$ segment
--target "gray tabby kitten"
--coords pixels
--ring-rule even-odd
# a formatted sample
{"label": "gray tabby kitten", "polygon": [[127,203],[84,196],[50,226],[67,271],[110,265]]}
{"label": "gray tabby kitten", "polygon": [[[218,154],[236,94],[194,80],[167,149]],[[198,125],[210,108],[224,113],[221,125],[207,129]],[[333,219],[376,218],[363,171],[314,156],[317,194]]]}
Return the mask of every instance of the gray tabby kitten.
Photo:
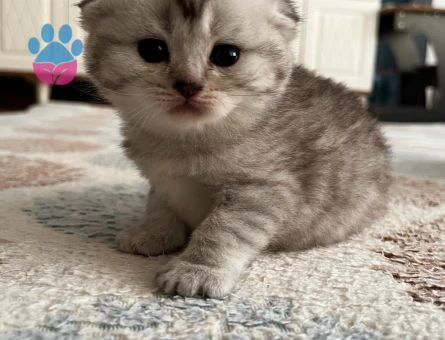
{"label": "gray tabby kitten", "polygon": [[341,86],[294,65],[292,46],[296,33],[298,16],[290,0],[86,0],[81,3],[83,26],[89,33],[86,45],[86,59],[90,74],[103,95],[113,103],[122,117],[125,150],[151,184],[145,224],[122,231],[118,238],[118,248],[124,252],[154,256],[175,252],[185,246],[184,252],[159,269],[156,281],[163,292],[188,296],[222,297],[230,292],[250,262],[263,251],[300,251],[341,241],[364,228],[383,214],[390,180],[387,147],[376,122],[356,97]]}

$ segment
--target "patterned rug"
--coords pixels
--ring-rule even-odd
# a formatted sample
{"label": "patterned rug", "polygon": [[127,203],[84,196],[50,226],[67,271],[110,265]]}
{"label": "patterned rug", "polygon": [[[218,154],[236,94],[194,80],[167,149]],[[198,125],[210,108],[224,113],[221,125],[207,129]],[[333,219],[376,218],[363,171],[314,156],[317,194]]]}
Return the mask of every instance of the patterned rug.
{"label": "patterned rug", "polygon": [[[168,258],[146,258],[119,253],[114,246],[115,234],[124,227],[139,223],[142,218],[147,185],[119,150],[118,122],[111,110],[92,106],[53,104],[47,106],[35,107],[25,114],[0,115],[0,340],[39,339],[43,340],[210,339],[246,340],[251,339],[445,339],[445,184],[435,181],[397,177],[392,188],[389,214],[364,233],[347,242],[328,248],[288,254],[264,255],[255,262],[232,294],[224,300],[194,299],[157,295],[153,279],[155,269]],[[398,131],[397,126],[386,128],[386,132]]]}

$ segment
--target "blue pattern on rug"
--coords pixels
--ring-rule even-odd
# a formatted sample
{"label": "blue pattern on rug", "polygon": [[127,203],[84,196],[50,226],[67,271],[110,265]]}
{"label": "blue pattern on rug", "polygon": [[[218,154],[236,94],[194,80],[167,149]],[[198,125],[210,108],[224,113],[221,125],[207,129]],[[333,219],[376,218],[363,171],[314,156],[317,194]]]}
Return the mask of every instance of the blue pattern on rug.
{"label": "blue pattern on rug", "polygon": [[165,306],[170,307],[184,311],[184,318],[187,322],[192,323],[198,323],[206,320],[207,316],[206,312],[213,311],[217,309],[218,305],[222,303],[223,300],[207,299],[185,298],[180,297],[176,296],[165,302]]}
{"label": "blue pattern on rug", "polygon": [[103,295],[98,297],[98,301],[94,306],[103,313],[104,318],[100,325],[100,328],[109,330],[116,328],[126,328],[135,331],[140,331],[158,326],[164,323],[172,322],[173,320],[167,309],[162,306],[157,302],[148,300],[139,302],[129,307],[111,295]]}
{"label": "blue pattern on rug", "polygon": [[279,299],[266,299],[266,304],[260,307],[256,307],[247,302],[241,301],[233,302],[228,305],[227,316],[228,325],[232,330],[234,325],[241,325],[248,328],[261,327],[268,327],[273,326],[283,331],[290,331],[290,314],[292,307],[292,305],[290,301]]}
{"label": "blue pattern on rug", "polygon": [[[97,333],[102,334],[97,340],[115,339],[111,332],[120,329],[124,329],[137,333],[163,326],[165,327],[166,334],[161,337],[150,337],[150,339],[163,340],[183,339],[198,340],[209,340],[215,338],[203,333],[189,334],[179,337],[175,334],[168,334],[175,322],[187,322],[189,330],[209,319],[219,324],[219,328],[226,339],[233,340],[248,340],[252,337],[242,331],[257,328],[263,330],[267,329],[268,339],[278,340],[293,339],[297,336],[289,313],[293,307],[290,300],[272,297],[263,299],[259,305],[247,300],[233,299],[218,300],[214,299],[172,297],[168,298],[156,297],[142,299],[133,303],[126,302],[125,298],[109,294],[99,295],[96,302],[91,307],[102,316],[95,322],[87,322],[89,328],[97,328]],[[61,313],[45,318],[44,323],[35,329],[23,329],[0,332],[0,340],[82,340],[81,331],[85,322],[65,313]],[[314,318],[308,324],[305,329],[310,340],[379,340],[384,339],[380,333],[363,325],[357,325],[348,330],[341,329],[337,320],[328,316]]]}
{"label": "blue pattern on rug", "polygon": [[316,340],[333,340],[337,339],[342,340],[380,340],[384,339],[383,335],[379,332],[373,329],[371,329],[362,324],[356,325],[349,330],[343,331],[339,326],[338,321],[330,317],[325,316],[323,317],[318,317],[313,319],[313,324],[307,328],[307,333],[311,339]]}
{"label": "blue pattern on rug", "polygon": [[46,318],[42,326],[37,329],[23,329],[6,331],[5,333],[0,332],[0,340],[80,340],[81,338],[79,334],[80,326],[72,320],[70,316],[65,314],[58,314],[54,316]]}
{"label": "blue pattern on rug", "polygon": [[35,199],[33,206],[22,208],[22,211],[36,219],[38,223],[62,232],[66,234],[81,234],[96,242],[114,245],[116,234],[127,226],[134,226],[143,223],[146,197],[148,186],[140,186],[115,185],[105,188],[94,187],[83,191],[62,191],[51,197]]}

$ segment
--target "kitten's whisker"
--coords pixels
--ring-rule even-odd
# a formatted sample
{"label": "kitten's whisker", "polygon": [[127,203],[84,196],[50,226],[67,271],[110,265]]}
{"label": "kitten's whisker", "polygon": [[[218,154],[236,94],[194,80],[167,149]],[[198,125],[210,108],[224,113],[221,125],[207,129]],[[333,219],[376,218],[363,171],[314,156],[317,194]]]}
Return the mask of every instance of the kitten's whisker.
{"label": "kitten's whisker", "polygon": [[71,85],[71,87],[78,91],[88,95],[93,98],[93,99],[99,103],[106,103],[106,100],[103,98],[97,95],[97,93],[93,92],[94,91],[89,92],[80,88],[75,87],[77,86]]}
{"label": "kitten's whisker", "polygon": [[137,111],[136,113],[132,114],[132,116],[127,119],[131,120],[133,119],[137,116],[144,110],[143,106],[147,104],[143,102],[142,104],[141,104],[131,111],[128,113],[132,113],[136,111]]}
{"label": "kitten's whisker", "polygon": [[[159,114],[160,110],[159,109],[155,112],[154,113],[150,119],[147,124],[150,125],[151,122],[154,118],[156,116]],[[162,104],[161,105],[162,107]]]}
{"label": "kitten's whisker", "polygon": [[[146,104],[145,101],[141,101],[143,102],[141,103],[135,107],[135,108],[125,114],[129,115],[127,114],[132,114],[134,112],[138,110],[144,105]],[[142,110],[139,111],[135,114],[128,118],[130,120],[137,116]],[[143,98],[144,100],[148,99],[148,96],[146,96]]]}
{"label": "kitten's whisker", "polygon": [[[141,124],[138,132],[130,148],[131,149],[133,148],[134,144],[137,140],[142,130],[146,120],[147,120],[148,116],[149,115],[145,115],[145,121]],[[153,105],[148,104],[144,106],[139,112],[140,113],[146,110],[147,106],[149,108]],[[134,127],[136,128],[144,118],[144,115],[141,116],[141,117],[135,125]]]}
{"label": "kitten's whisker", "polygon": [[254,95],[256,94],[248,95],[249,94],[245,95],[236,95],[230,94],[230,96],[237,97],[259,97],[262,95]]}
{"label": "kitten's whisker", "polygon": [[[138,113],[133,116],[137,116],[137,115],[142,113],[147,110],[151,109],[151,108],[157,104],[153,103],[149,103],[147,104],[144,103],[138,107],[140,108],[141,106],[145,106],[137,112]],[[139,120],[138,123],[140,122]]]}
{"label": "kitten's whisker", "polygon": [[221,103],[225,108],[226,104],[219,98],[216,98],[216,96],[214,99]]}
{"label": "kitten's whisker", "polygon": [[144,96],[140,94],[136,94],[124,93],[109,89],[110,88],[105,88],[106,91],[116,94],[124,96],[139,97]]}
{"label": "kitten's whisker", "polygon": [[134,118],[138,117],[138,118],[137,122],[133,125],[133,129],[131,130],[134,130],[139,126],[140,122],[144,119],[144,115],[139,115],[142,113],[145,108],[145,107],[143,108],[137,112],[137,113],[134,117]]}
{"label": "kitten's whisker", "polygon": [[[143,112],[147,107],[149,108],[154,105],[152,104],[151,106],[150,103],[142,102],[141,104],[131,111],[132,112],[133,112],[137,110],[139,111],[137,112],[130,117],[126,119],[131,120]],[[140,121],[139,119],[138,124]]]}
{"label": "kitten's whisker", "polygon": [[[239,89],[240,87],[240,85],[233,85],[235,86],[214,89],[214,91],[226,92],[233,89]],[[263,79],[263,75],[262,75],[255,78],[250,79],[249,83],[250,82],[251,83],[261,79],[262,77]]]}
{"label": "kitten's whisker", "polygon": [[140,128],[137,134],[135,139],[137,140],[147,120],[149,116],[147,115],[145,115],[145,118],[140,126]]}
{"label": "kitten's whisker", "polygon": [[[137,140],[142,130],[145,125],[148,118],[148,115],[146,115],[146,117],[142,124],[141,125],[139,130],[136,136],[135,140]],[[158,114],[160,110],[157,110],[157,111],[153,113],[148,123],[150,124],[153,118]],[[150,108],[154,106],[156,104],[153,104],[149,106],[148,105],[142,109],[143,112],[147,107]]]}
{"label": "kitten's whisker", "polygon": [[[154,86],[160,88],[166,89],[166,87],[158,83],[151,82],[139,75],[137,75],[136,78],[143,81],[145,83],[149,85]],[[133,85],[136,86],[138,85]],[[141,88],[143,88],[142,86]]]}

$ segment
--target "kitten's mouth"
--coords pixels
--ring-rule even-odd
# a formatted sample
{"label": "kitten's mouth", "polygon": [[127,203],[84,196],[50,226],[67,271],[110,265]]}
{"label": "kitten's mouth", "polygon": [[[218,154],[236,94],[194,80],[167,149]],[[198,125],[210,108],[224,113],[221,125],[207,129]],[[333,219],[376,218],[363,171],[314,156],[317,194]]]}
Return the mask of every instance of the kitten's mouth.
{"label": "kitten's mouth", "polygon": [[176,115],[191,115],[195,116],[203,114],[203,110],[188,101],[185,101],[185,102],[172,108],[170,111],[171,114]]}

